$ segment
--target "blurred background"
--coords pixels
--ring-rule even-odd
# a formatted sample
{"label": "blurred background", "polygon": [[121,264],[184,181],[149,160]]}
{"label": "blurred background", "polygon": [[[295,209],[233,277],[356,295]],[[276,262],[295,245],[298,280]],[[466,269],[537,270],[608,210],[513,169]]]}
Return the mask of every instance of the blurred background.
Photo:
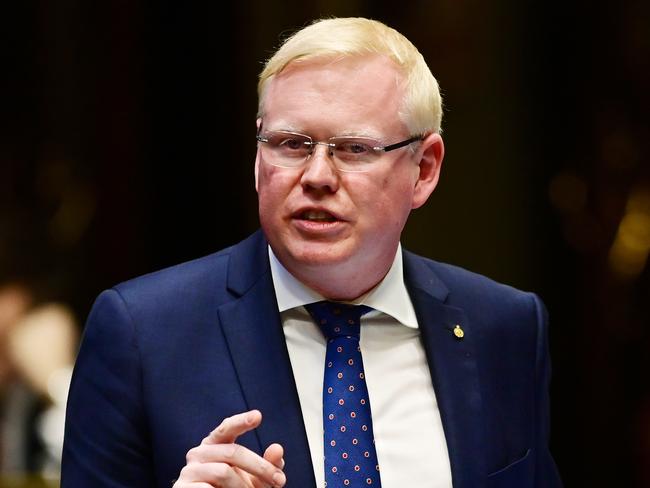
{"label": "blurred background", "polygon": [[65,390],[82,325],[97,293],[117,282],[214,251],[239,241],[258,227],[253,174],[257,74],[279,40],[312,19],[324,16],[367,16],[386,22],[406,35],[420,49],[442,86],[446,108],[443,124],[447,151],[441,183],[428,204],[414,213],[403,238],[405,247],[438,260],[451,262],[541,295],[551,316],[552,384],[552,449],[567,487],[650,487],[650,163],[650,3],[642,0],[617,2],[478,0],[397,1],[219,2],[34,0],[8,3],[2,7],[0,146],[0,470],[2,487],[56,486]]}

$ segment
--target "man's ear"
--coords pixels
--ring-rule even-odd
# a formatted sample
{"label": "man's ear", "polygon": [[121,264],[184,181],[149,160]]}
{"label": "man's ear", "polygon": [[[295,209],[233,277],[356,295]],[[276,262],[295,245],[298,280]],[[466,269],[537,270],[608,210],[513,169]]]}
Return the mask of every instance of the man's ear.
{"label": "man's ear", "polygon": [[419,170],[418,177],[416,181],[413,195],[412,208],[419,208],[425,203],[438,184],[441,167],[444,156],[444,144],[441,136],[437,133],[432,133],[423,140],[418,152],[419,155],[421,150],[421,158],[419,162]]}

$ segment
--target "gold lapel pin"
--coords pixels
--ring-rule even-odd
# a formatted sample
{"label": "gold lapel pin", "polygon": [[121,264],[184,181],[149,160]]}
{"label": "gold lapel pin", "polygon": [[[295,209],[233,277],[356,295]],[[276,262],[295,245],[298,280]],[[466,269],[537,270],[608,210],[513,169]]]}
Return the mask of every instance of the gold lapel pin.
{"label": "gold lapel pin", "polygon": [[453,332],[456,338],[461,339],[463,338],[465,334],[463,330],[460,325],[456,324],[453,330]]}

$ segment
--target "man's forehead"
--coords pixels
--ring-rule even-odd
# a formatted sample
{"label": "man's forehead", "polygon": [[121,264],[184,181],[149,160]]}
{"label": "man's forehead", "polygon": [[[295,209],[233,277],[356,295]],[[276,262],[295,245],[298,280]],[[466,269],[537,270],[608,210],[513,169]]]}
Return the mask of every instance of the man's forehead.
{"label": "man's forehead", "polygon": [[393,60],[385,55],[374,53],[350,53],[348,54],[332,54],[297,58],[290,61],[275,75],[273,79],[281,79],[293,76],[297,73],[314,71],[321,72],[329,71],[344,72],[351,72],[359,74],[380,68],[384,69],[387,76],[392,70],[394,79],[398,84],[404,81],[404,76],[402,68]]}
{"label": "man's forehead", "polygon": [[384,136],[387,130],[393,132],[402,128],[398,120],[403,99],[403,77],[391,60],[383,56],[374,55],[341,59],[322,58],[306,61],[296,61],[270,81],[264,100],[264,129],[287,130],[295,132],[304,132],[311,129],[311,125],[322,126],[331,125],[334,131],[346,130],[345,135],[356,135],[370,137]]}

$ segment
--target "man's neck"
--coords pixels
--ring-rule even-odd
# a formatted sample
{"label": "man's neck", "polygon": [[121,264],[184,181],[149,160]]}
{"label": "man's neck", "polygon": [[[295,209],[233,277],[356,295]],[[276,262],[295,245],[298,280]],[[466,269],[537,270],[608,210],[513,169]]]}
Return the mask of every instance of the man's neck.
{"label": "man's neck", "polygon": [[[382,281],[390,269],[395,257],[397,250],[396,248],[392,255],[386,259],[379,260],[375,259],[369,262],[357,261],[350,263],[341,263],[334,265],[308,265],[292,266],[290,260],[284,260],[277,253],[273,253],[276,258],[293,277],[312,290],[329,300],[338,301],[353,301],[362,296],[375,287]],[[386,266],[381,267],[377,266],[377,262],[385,262]]]}

